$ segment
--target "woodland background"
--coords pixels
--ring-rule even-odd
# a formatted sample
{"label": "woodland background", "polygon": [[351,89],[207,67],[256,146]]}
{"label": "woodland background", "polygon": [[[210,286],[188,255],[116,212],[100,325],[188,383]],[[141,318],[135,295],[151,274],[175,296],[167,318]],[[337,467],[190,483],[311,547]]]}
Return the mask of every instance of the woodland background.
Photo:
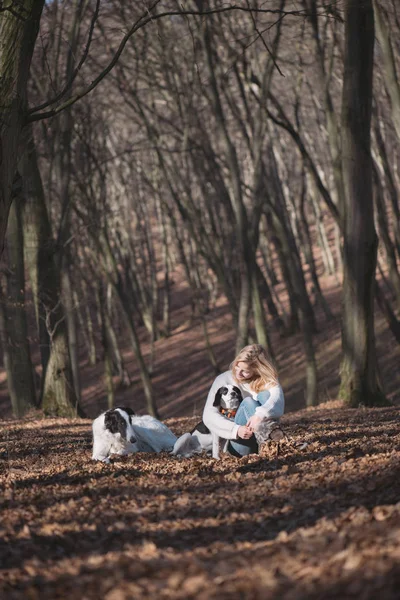
{"label": "woodland background", "polygon": [[[0,378],[0,595],[8,600],[80,598],[114,600],[244,598],[254,600],[398,599],[400,586],[399,360],[400,324],[399,140],[400,136],[400,10],[397,0],[300,0],[240,1],[235,5],[214,1],[0,0],[0,245],[5,240],[0,267],[0,324],[2,367]],[[210,383],[247,341],[266,344],[276,360],[288,410],[281,421],[288,437],[279,445],[265,445],[259,454],[237,459],[225,454],[219,462],[205,455],[186,459],[141,452],[105,465],[91,460],[91,419],[115,403],[160,416],[177,436],[191,429],[198,422]]]}
{"label": "woodland background", "polygon": [[[267,345],[277,362],[290,410],[340,396],[354,406],[398,401],[398,363],[400,279],[398,266],[400,247],[398,144],[400,134],[399,11],[395,1],[375,2],[369,11],[353,2],[243,2],[237,11],[217,2],[154,2],[146,11],[141,3],[75,1],[44,4],[26,87],[25,110],[3,260],[0,326],[3,352],[2,414],[20,416],[34,406],[53,416],[94,415],[118,400],[138,410],[166,416],[198,414],[215,373],[227,368],[237,349],[252,340]],[[346,11],[365,11],[349,34],[344,45]],[[369,153],[369,118],[372,110],[371,149]]]}

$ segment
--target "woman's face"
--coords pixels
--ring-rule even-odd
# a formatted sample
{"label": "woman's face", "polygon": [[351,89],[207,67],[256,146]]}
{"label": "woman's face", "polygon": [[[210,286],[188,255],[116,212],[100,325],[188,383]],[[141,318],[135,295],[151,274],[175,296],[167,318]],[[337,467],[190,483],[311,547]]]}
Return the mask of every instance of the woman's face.
{"label": "woman's face", "polygon": [[250,365],[244,361],[240,361],[235,365],[234,369],[235,375],[238,382],[245,382],[251,380],[253,376],[254,372]]}

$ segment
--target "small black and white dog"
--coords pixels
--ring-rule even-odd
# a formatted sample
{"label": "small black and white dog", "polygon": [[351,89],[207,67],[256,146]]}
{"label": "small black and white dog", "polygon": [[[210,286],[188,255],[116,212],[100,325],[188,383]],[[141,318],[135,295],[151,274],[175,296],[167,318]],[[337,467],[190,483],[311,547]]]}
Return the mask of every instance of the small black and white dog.
{"label": "small black and white dog", "polygon": [[[190,433],[185,434],[178,439],[174,447],[173,454],[188,456],[196,452],[196,446],[198,452],[213,452],[213,437],[209,429],[202,420],[194,428]],[[243,399],[240,389],[236,386],[228,384],[218,389],[214,399],[213,406],[219,407],[219,412],[229,419],[233,420],[240,405]]]}
{"label": "small black and white dog", "polygon": [[234,419],[239,406],[243,399],[240,389],[236,386],[228,384],[226,386],[219,388],[215,396],[213,404],[214,406],[218,407],[221,414],[230,419]]}
{"label": "small black and white dog", "polygon": [[177,438],[166,425],[149,415],[137,416],[131,408],[125,407],[118,407],[107,411],[103,413],[93,421],[92,427],[93,435],[93,448],[92,459],[110,463],[110,454],[125,455],[137,452],[151,452],[172,451]]}

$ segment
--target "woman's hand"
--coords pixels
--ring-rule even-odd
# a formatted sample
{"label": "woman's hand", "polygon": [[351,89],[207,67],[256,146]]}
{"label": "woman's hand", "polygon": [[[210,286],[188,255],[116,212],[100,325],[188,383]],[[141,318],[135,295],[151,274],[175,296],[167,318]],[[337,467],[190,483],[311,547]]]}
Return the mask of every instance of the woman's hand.
{"label": "woman's hand", "polygon": [[262,421],[262,418],[258,416],[254,415],[251,417],[250,417],[246,425],[246,427],[250,429],[253,432],[257,430],[259,428],[258,427]]}
{"label": "woman's hand", "polygon": [[238,438],[244,439],[248,439],[252,436],[253,432],[247,425],[242,425],[244,426],[239,426],[237,433]]}

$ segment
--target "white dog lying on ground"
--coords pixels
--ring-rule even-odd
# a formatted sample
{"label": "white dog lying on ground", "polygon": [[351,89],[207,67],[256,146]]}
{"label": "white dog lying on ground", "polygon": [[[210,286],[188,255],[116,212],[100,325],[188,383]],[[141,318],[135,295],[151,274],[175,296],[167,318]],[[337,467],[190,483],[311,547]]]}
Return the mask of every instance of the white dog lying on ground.
{"label": "white dog lying on ground", "polygon": [[92,459],[110,463],[110,454],[125,455],[137,452],[156,452],[167,451],[178,456],[191,456],[202,451],[201,446],[196,438],[187,434],[178,439],[167,426],[150,415],[136,416],[131,408],[120,407],[106,411],[94,420],[92,425],[93,437],[93,448]]}

